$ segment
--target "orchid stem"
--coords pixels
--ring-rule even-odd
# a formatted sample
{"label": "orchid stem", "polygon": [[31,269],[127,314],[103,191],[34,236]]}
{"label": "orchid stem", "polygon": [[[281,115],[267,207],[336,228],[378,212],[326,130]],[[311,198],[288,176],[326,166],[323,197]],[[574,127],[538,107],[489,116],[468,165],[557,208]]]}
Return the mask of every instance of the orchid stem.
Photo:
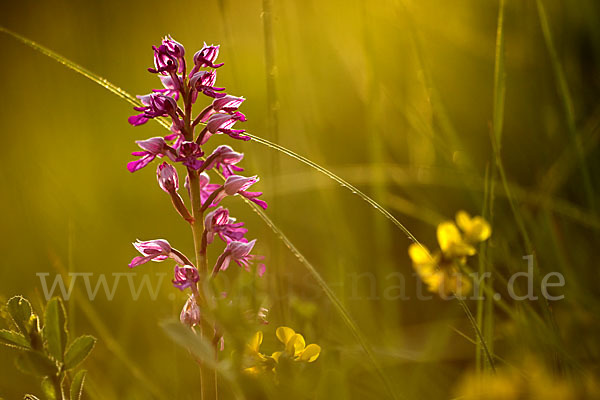
{"label": "orchid stem", "polygon": [[[209,273],[207,265],[206,252],[202,243],[202,239],[204,231],[204,220],[203,216],[205,209],[202,204],[200,191],[199,178],[199,173],[188,167],[189,190],[190,200],[192,211],[193,222],[191,222],[196,260],[196,266],[202,277],[197,284],[196,292],[200,292],[201,296],[206,299],[206,294],[202,292],[203,288],[199,287],[207,279]],[[201,395],[201,400],[217,400],[217,378],[216,373],[209,368],[203,363],[199,363],[200,373]],[[187,140],[193,141],[193,129],[191,119],[191,113],[192,103],[190,94],[184,90],[182,94],[183,95],[185,111],[184,122],[184,135]],[[200,335],[207,340],[211,340],[212,328],[207,324],[202,322],[200,325]],[[197,303],[200,299],[196,296]],[[206,300],[204,306],[208,305]],[[203,307],[198,303],[199,308]]]}

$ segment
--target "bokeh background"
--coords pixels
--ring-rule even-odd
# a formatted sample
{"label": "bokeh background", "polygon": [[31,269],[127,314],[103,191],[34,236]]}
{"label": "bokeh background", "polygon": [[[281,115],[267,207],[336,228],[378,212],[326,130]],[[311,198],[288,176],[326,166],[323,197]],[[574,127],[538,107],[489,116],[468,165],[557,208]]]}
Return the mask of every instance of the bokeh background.
{"label": "bokeh background", "polygon": [[[494,72],[498,1],[452,1],[205,1],[199,2],[22,0],[0,4],[0,23],[102,76],[132,94],[145,94],[159,82],[146,68],[152,65],[152,46],[168,33],[185,46],[189,57],[205,43],[221,44],[218,84],[247,99],[241,110],[249,117],[243,129],[280,144],[332,170],[380,202],[424,244],[435,248],[435,226],[461,209],[481,215],[485,198],[495,197],[488,267],[501,277],[525,268],[526,247],[497,170],[493,148]],[[92,272],[108,274],[128,272],[127,264],[135,254],[131,241],[163,237],[185,253],[194,253],[189,229],[171,208],[169,198],[157,187],[153,167],[131,174],[125,169],[136,140],[165,134],[155,122],[135,128],[126,123],[132,107],[103,88],[2,33],[2,108],[2,150],[0,160],[0,294],[4,299],[23,293],[40,311],[44,302],[38,273]],[[535,2],[508,1],[504,12],[506,99],[501,155],[516,207],[535,248],[536,263],[543,272],[559,271],[565,275],[564,300],[552,304],[561,344],[544,342],[545,330],[495,308],[490,344],[511,368],[522,372],[526,356],[561,377],[588,379],[598,374],[598,229],[600,86],[600,6],[594,0],[543,0],[557,58],[572,102],[572,131]],[[406,236],[372,207],[322,174],[261,144],[214,138],[246,153],[243,165],[247,174],[259,174],[270,217],[316,268],[352,314],[399,393],[407,398],[451,399],[465,372],[475,368],[475,345],[458,333],[475,336],[457,301],[417,300]],[[167,274],[154,301],[145,291],[136,302],[123,281],[110,302],[102,291],[93,301],[69,300],[72,332],[96,334],[100,341],[85,367],[89,370],[87,397],[97,399],[198,398],[198,371],[187,352],[168,340],[158,321],[178,316],[186,296],[172,287]],[[259,241],[257,252],[266,256],[267,273],[256,295],[271,310],[265,335],[281,325],[291,326],[324,348],[320,359],[310,368],[312,386],[303,394],[308,398],[384,398],[386,393],[364,354],[310,274],[269,228],[244,203],[228,199],[227,205]],[[0,349],[0,396],[9,399],[39,391],[37,380],[14,370],[12,349]],[[137,270],[156,282],[156,273],[171,273],[171,265],[151,263]],[[405,275],[407,300],[397,299],[397,273]],[[75,298],[86,294],[81,280],[75,286]],[[242,272],[232,267],[227,276],[233,280]],[[509,303],[518,314],[523,308]]]}

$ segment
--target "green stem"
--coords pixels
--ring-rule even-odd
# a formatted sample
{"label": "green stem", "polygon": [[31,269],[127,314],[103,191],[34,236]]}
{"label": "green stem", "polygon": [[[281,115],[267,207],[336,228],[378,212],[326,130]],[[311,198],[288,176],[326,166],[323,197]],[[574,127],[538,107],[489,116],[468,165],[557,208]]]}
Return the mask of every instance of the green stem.
{"label": "green stem", "polygon": [[[478,288],[477,297],[476,322],[479,329],[485,331],[483,328],[484,312],[484,303],[482,302],[483,288],[480,286],[486,284],[485,282],[481,282],[481,284]],[[483,205],[481,214],[484,219],[487,218],[487,211],[489,191],[489,167],[486,167],[485,176],[485,184]],[[482,242],[479,249],[478,270],[479,277],[485,276],[485,264],[486,246],[485,242]],[[478,340],[476,343],[476,370],[478,374],[482,371],[482,362],[481,344]]]}
{"label": "green stem", "polygon": [[62,382],[64,378],[64,373],[61,372],[60,375],[52,377],[52,381],[54,388],[56,396],[56,399],[66,400],[65,395],[63,391]]}
{"label": "green stem", "polygon": [[[190,224],[192,229],[193,239],[195,251],[196,265],[201,277],[194,292],[197,294],[195,297],[199,307],[208,306],[209,294],[203,292],[204,287],[203,283],[208,281],[209,275],[206,253],[206,249],[203,245],[204,221],[204,213],[205,209],[202,205],[199,181],[199,173],[188,167],[189,193],[193,220]],[[199,364],[200,373],[201,395],[201,400],[217,400],[217,379],[216,372],[207,367],[201,361]],[[186,140],[193,141],[194,137],[192,123],[192,109],[191,94],[185,88],[182,92],[182,96],[184,100],[184,136]],[[200,336],[210,341],[214,334],[214,329],[207,323],[203,320],[200,324],[199,329]]]}
{"label": "green stem", "polygon": [[476,337],[477,337],[485,356],[489,363],[491,369],[494,374],[496,373],[495,366],[492,356],[489,350],[478,325],[466,303],[463,299],[454,294],[460,305],[463,309],[467,317],[475,331]]}
{"label": "green stem", "polygon": [[201,202],[199,181],[199,177],[196,171],[188,169],[188,176],[189,182],[193,221],[191,225],[195,250],[196,261],[196,265],[200,273],[206,272],[205,263],[206,265],[206,258],[203,253],[201,244],[202,240],[202,236],[204,229],[204,224],[203,211]]}

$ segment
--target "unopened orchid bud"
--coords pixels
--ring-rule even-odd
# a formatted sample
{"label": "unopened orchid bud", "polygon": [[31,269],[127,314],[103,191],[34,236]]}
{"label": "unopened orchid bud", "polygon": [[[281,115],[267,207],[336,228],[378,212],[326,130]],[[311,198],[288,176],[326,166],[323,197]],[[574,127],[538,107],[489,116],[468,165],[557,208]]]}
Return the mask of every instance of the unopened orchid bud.
{"label": "unopened orchid bud", "polygon": [[164,191],[168,193],[172,193],[176,192],[179,188],[179,180],[177,172],[175,168],[171,165],[165,162],[157,166],[157,178],[159,185]]}
{"label": "unopened orchid bud", "polygon": [[200,324],[201,320],[201,313],[196,301],[195,297],[192,293],[184,305],[182,310],[180,314],[180,320],[183,324],[188,326],[193,327]]}
{"label": "unopened orchid bud", "polygon": [[208,67],[213,68],[217,68],[221,67],[225,63],[215,64],[216,59],[218,58],[219,52],[219,46],[210,45],[210,46],[205,43],[202,49],[195,53],[193,57],[194,65],[195,63],[194,69],[196,71],[200,68],[204,68]]}

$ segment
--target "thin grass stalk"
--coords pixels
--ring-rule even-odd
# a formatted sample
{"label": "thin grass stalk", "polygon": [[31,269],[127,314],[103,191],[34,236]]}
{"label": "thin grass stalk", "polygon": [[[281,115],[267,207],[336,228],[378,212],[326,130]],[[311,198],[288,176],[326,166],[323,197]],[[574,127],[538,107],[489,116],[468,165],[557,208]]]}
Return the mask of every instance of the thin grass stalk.
{"label": "thin grass stalk", "polygon": [[[530,380],[530,376],[524,372],[520,368],[512,364],[505,359],[501,357],[496,354],[492,354],[493,358],[498,361],[508,366],[513,369],[517,372],[523,377]],[[453,331],[466,340],[474,345],[478,342],[476,340],[470,337],[465,333],[453,326],[449,326]]]}
{"label": "thin grass stalk", "polygon": [[[500,146],[503,130],[504,114],[504,101],[506,88],[505,83],[506,76],[504,66],[505,62],[504,47],[504,24],[505,0],[499,0],[495,49],[494,70],[494,74],[492,122],[492,127],[493,135],[498,146]],[[483,331],[483,337],[488,346],[488,351],[493,355],[493,337],[494,303],[493,296],[491,293],[485,296],[484,304],[479,300],[478,306],[481,313],[478,323]],[[485,182],[485,189],[489,192],[487,208],[489,215],[484,215],[488,220],[493,228],[494,206],[495,193],[494,195],[495,180],[497,173],[497,166],[495,162],[492,162],[492,169],[491,176],[486,169],[486,176],[490,177],[490,182]],[[486,261],[491,260],[491,247],[486,242],[485,247],[482,243],[482,250],[486,254],[480,254],[480,274],[485,273],[485,269]],[[493,293],[493,276],[490,276],[487,285]],[[492,368],[492,365],[484,364],[484,370]]]}
{"label": "thin grass stalk", "polygon": [[268,147],[272,148],[284,154],[301,162],[314,169],[338,183],[344,188],[351,191],[353,193],[369,204],[382,214],[398,228],[413,242],[422,246],[422,245],[411,232],[388,211],[373,199],[345,180],[327,169],[301,155],[294,152],[278,144],[272,142],[268,140],[246,132],[244,134],[248,136],[253,140]]}
{"label": "thin grass stalk", "polygon": [[[69,217],[68,224],[68,232],[67,255],[67,269],[70,277],[75,273],[75,267],[73,254],[75,237],[74,230],[74,225],[73,220]],[[76,305],[74,302],[68,302],[68,316],[69,314],[68,323],[68,330],[71,334],[75,335],[76,319],[75,311]]]}
{"label": "thin grass stalk", "polygon": [[[402,0],[398,4],[402,11],[406,25],[410,32],[418,65],[421,66],[420,72],[422,73],[426,91],[431,101],[434,114],[437,118],[442,132],[445,136],[446,144],[450,144],[450,148],[454,149],[457,147],[463,149],[462,141],[449,116],[446,108],[439,92],[435,84],[425,57],[421,36],[416,28],[415,23],[406,4]],[[473,162],[470,156],[465,151],[464,155],[465,167],[469,170],[473,170]]]}
{"label": "thin grass stalk", "polygon": [[[476,323],[480,330],[483,330],[484,312],[484,304],[482,300],[483,289],[482,286],[486,284],[484,280],[478,287],[476,309]],[[486,265],[485,260],[487,247],[486,242],[482,242],[480,245],[478,257],[478,271],[479,277],[485,276],[486,270]],[[489,167],[486,167],[483,205],[481,214],[484,219],[488,219],[487,211],[489,194]],[[476,342],[476,370],[479,374],[482,370],[482,347],[480,342]],[[485,335],[481,334],[483,335],[485,341]]]}
{"label": "thin grass stalk", "polygon": [[480,343],[482,349],[489,363],[491,369],[494,374],[496,372],[495,365],[494,361],[481,332],[477,323],[474,317],[465,301],[458,296],[456,297],[460,305],[463,309],[469,321],[473,327],[475,331],[477,339],[477,343]]}
{"label": "thin grass stalk", "polygon": [[[576,148],[567,146],[546,171],[538,186],[540,190],[550,195],[554,193],[568,180],[572,173],[573,165],[578,168],[578,157]],[[596,149],[600,140],[600,104],[598,104],[588,118],[582,124],[581,133],[584,156],[587,157],[590,153]]]}
{"label": "thin grass stalk", "polygon": [[[370,192],[374,200],[381,204],[385,200],[389,191],[384,178],[387,172],[383,164],[385,144],[383,132],[381,125],[381,118],[378,118],[380,97],[380,83],[378,79],[376,59],[372,45],[374,41],[370,30],[371,20],[369,5],[372,3],[368,0],[363,0],[360,5],[361,11],[363,52],[365,53],[366,69],[364,73],[366,81],[363,100],[364,122],[365,130],[369,132],[369,140],[366,141],[369,161],[373,167],[369,170],[373,181]],[[390,257],[392,245],[391,240],[392,236],[389,231],[389,226],[386,221],[379,218],[372,218],[371,224],[373,231],[373,247],[372,262],[379,266],[375,271],[377,280],[383,281],[389,272],[393,271],[397,267],[390,262]],[[385,302],[380,306],[384,317],[374,323],[385,321],[393,321],[397,323],[402,310],[397,306],[393,307],[387,307]]]}
{"label": "thin grass stalk", "polygon": [[[485,295],[484,306],[485,304],[483,323],[483,327],[482,327],[484,339],[488,346],[490,353],[494,355],[494,316],[495,308],[493,294]],[[488,220],[493,230],[494,228],[494,215],[495,193],[495,187],[497,176],[497,171],[495,163],[492,163],[491,167],[492,171],[489,184],[485,186],[489,187],[488,208]],[[492,242],[486,244],[486,256],[484,259],[487,265],[492,265],[493,255],[493,248],[492,244],[494,239],[492,238]],[[493,292],[495,278],[493,277],[494,268],[490,268],[491,273],[486,287],[490,289],[490,292]],[[489,367],[486,363],[486,368],[490,368]]]}
{"label": "thin grass stalk", "polygon": [[[227,17],[226,0],[217,0],[218,7],[221,20],[221,24],[224,34],[225,39],[224,41],[226,45],[225,47],[233,53],[234,43],[233,35],[231,31],[231,26],[232,24]],[[237,67],[237,63],[234,56],[230,55],[227,60],[228,68],[231,72],[233,79],[234,86],[238,86],[239,79]]]}
{"label": "thin grass stalk", "polygon": [[[504,116],[504,111],[506,88],[506,78],[504,64],[504,49],[503,26],[504,4],[505,0],[501,0],[498,21],[497,40],[495,60],[494,81],[494,86],[493,133],[491,141],[496,165],[505,191],[509,202],[510,207],[525,245],[525,251],[535,259],[535,250],[528,232],[522,215],[517,206],[508,183],[504,166],[501,156],[501,141]],[[558,333],[555,319],[547,299],[544,297],[542,304],[544,314],[550,326],[554,337],[558,339]],[[538,0],[538,10],[540,14],[540,19],[542,20],[542,13],[545,16],[543,7],[540,1]],[[554,355],[558,365],[561,363],[555,350]],[[539,278],[539,268],[536,268],[537,274]]]}
{"label": "thin grass stalk", "polygon": [[555,47],[547,14],[542,0],[536,0],[537,9],[543,36],[550,58],[556,81],[558,93],[562,104],[566,120],[567,128],[572,144],[576,151],[577,159],[583,181],[584,189],[586,194],[588,205],[594,214],[596,210],[595,197],[591,178],[585,160],[585,153],[580,135],[577,130],[575,119],[575,114],[573,102],[562,64],[559,58]]}
{"label": "thin grass stalk", "polygon": [[[267,104],[267,134],[275,142],[279,142],[279,102],[277,90],[277,68],[275,56],[275,37],[273,29],[273,0],[262,0],[262,14],[264,47],[265,69]],[[272,253],[274,260],[274,274],[269,274],[271,286],[274,287],[277,294],[277,309],[280,314],[282,320],[287,320],[287,307],[284,306],[283,301],[286,297],[286,291],[284,279],[283,268],[285,264],[283,254],[277,247]],[[271,154],[269,158],[270,169],[273,173],[269,182],[269,192],[272,192],[277,185],[277,180],[279,176],[276,171],[280,171],[280,166],[279,159],[276,154]],[[277,216],[279,215],[278,208],[272,199],[271,204]]]}

